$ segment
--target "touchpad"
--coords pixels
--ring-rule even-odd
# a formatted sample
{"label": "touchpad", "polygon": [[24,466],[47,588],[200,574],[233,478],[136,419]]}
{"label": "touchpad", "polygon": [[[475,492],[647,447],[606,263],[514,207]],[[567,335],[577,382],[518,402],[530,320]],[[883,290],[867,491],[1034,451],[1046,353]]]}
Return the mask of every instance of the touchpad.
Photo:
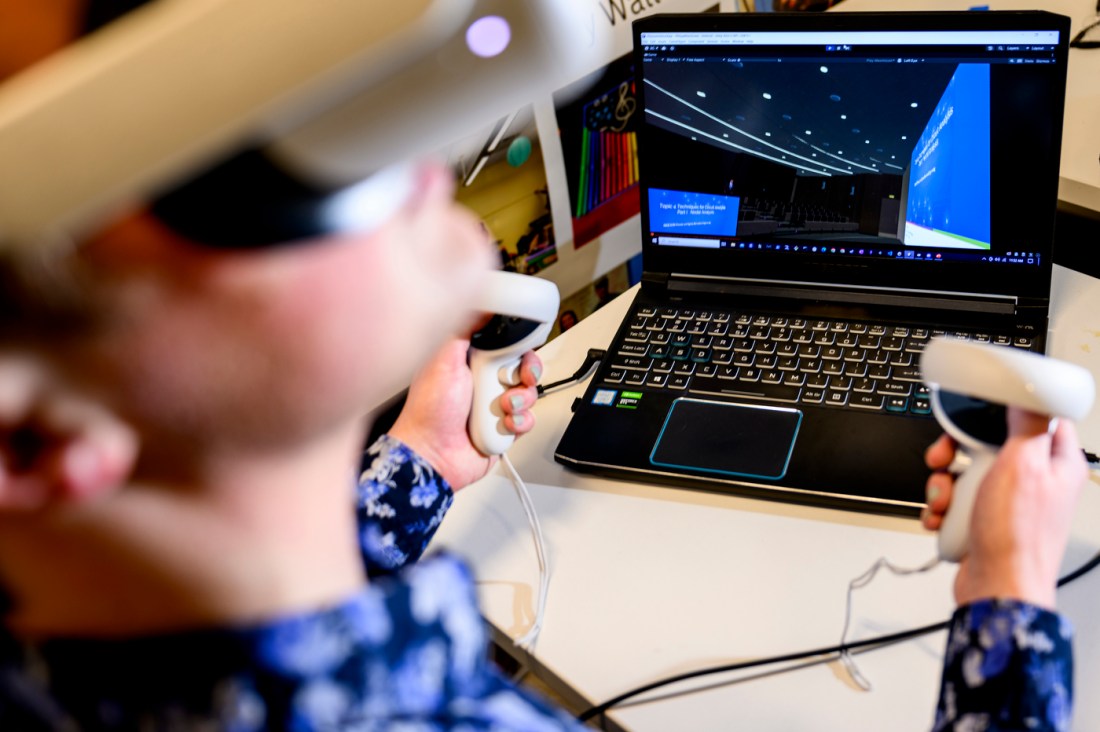
{"label": "touchpad", "polygon": [[679,399],[673,403],[650,457],[652,464],[747,477],[778,479],[785,475],[802,417],[801,411],[789,408],[758,406],[689,399]]}

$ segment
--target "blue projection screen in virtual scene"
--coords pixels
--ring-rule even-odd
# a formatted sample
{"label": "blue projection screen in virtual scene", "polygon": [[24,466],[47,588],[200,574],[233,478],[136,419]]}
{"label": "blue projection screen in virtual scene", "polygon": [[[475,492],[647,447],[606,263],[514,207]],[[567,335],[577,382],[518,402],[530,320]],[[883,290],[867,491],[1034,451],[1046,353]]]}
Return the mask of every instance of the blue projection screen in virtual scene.
{"label": "blue projection screen in virtual scene", "polygon": [[738,221],[739,199],[735,197],[650,188],[648,199],[651,229],[664,234],[687,233],[701,235],[717,235],[736,230]]}
{"label": "blue projection screen in virtual scene", "polygon": [[908,180],[903,242],[908,246],[951,248],[989,249],[991,236],[990,189],[990,72],[987,64],[960,64],[948,84],[913,150],[906,176]]}

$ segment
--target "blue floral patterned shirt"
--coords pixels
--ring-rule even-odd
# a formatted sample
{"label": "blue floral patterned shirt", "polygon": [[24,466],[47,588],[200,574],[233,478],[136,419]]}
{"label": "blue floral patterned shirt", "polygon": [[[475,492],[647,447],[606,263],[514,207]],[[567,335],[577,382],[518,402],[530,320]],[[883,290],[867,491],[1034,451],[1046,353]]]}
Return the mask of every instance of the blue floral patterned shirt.
{"label": "blue floral patterned shirt", "polygon": [[[372,582],[339,606],[252,626],[191,631],[122,640],[60,639],[30,645],[0,630],[0,730],[224,730],[235,732],[258,730],[402,730],[521,730],[529,732],[582,728],[572,718],[505,680],[487,660],[487,633],[477,608],[473,580],[464,565],[446,554],[415,565],[452,501],[451,489],[426,462],[400,443],[384,436],[367,451],[368,464],[357,484],[357,503],[362,551]],[[1072,692],[1070,630],[1057,615],[1020,603],[989,601],[959,609],[952,621],[935,731],[1068,730]]]}
{"label": "blue floral patterned shirt", "polygon": [[1071,724],[1072,696],[1072,630],[1068,622],[1059,615],[1021,602],[1009,600],[989,600],[962,607],[956,611],[949,632],[944,671],[934,728],[935,732],[1014,731],[1069,732]]}

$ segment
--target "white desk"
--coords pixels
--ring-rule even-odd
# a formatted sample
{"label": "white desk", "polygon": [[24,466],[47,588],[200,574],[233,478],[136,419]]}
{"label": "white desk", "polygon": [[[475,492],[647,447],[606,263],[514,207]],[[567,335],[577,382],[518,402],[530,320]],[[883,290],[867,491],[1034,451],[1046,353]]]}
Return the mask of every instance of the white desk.
{"label": "white desk", "polygon": [[[1059,185],[1059,197],[1062,201],[1100,212],[1100,49],[1070,49]],[[964,10],[972,6],[987,5],[996,10],[1044,10],[1072,18],[1071,37],[1084,28],[1084,23],[1095,16],[1096,0],[845,0],[832,10],[846,11]]]}
{"label": "white desk", "polygon": [[[600,479],[567,471],[551,458],[581,385],[545,396],[536,407],[537,430],[517,443],[510,456],[530,487],[548,541],[553,570],[544,628],[531,664],[536,673],[580,709],[655,679],[696,668],[832,645],[840,638],[847,583],[883,555],[900,564],[917,565],[934,555],[934,542],[913,520],[851,513]],[[872,692],[859,691],[836,664],[821,665],[652,703],[625,706],[610,713],[611,721],[630,730],[823,730],[915,732],[928,729],[937,692],[944,633],[859,656],[860,667],[875,686]],[[460,493],[436,540],[470,559],[478,576],[483,611],[502,639],[520,636],[530,625],[539,575],[528,528],[510,483],[499,473]],[[930,574],[907,579],[884,576],[855,596],[853,638],[863,638],[934,622],[949,617],[952,569],[942,566]],[[1100,281],[1057,266],[1051,347],[1052,353],[1100,372]],[[1076,624],[1077,730],[1100,730],[1100,698],[1088,692],[1100,684],[1100,572],[1060,592],[1060,606]],[[632,290],[543,348],[547,382],[568,376],[580,364],[587,347],[606,347],[633,294]],[[1082,500],[1066,565],[1076,567],[1100,548],[1100,486],[1090,486]],[[1095,411],[1081,426],[1082,441],[1092,450],[1100,449],[1100,415]],[[700,688],[724,679],[713,677],[693,683]]]}

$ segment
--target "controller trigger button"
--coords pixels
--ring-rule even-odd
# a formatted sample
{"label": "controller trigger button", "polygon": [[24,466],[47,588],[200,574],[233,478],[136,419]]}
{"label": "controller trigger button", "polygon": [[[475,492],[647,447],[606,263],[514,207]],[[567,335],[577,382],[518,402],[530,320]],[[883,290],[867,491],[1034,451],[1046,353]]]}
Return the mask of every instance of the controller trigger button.
{"label": "controller trigger button", "polygon": [[498,372],[498,377],[501,384],[507,386],[513,386],[518,385],[521,381],[519,372],[520,364],[518,363],[508,364],[501,367]]}

